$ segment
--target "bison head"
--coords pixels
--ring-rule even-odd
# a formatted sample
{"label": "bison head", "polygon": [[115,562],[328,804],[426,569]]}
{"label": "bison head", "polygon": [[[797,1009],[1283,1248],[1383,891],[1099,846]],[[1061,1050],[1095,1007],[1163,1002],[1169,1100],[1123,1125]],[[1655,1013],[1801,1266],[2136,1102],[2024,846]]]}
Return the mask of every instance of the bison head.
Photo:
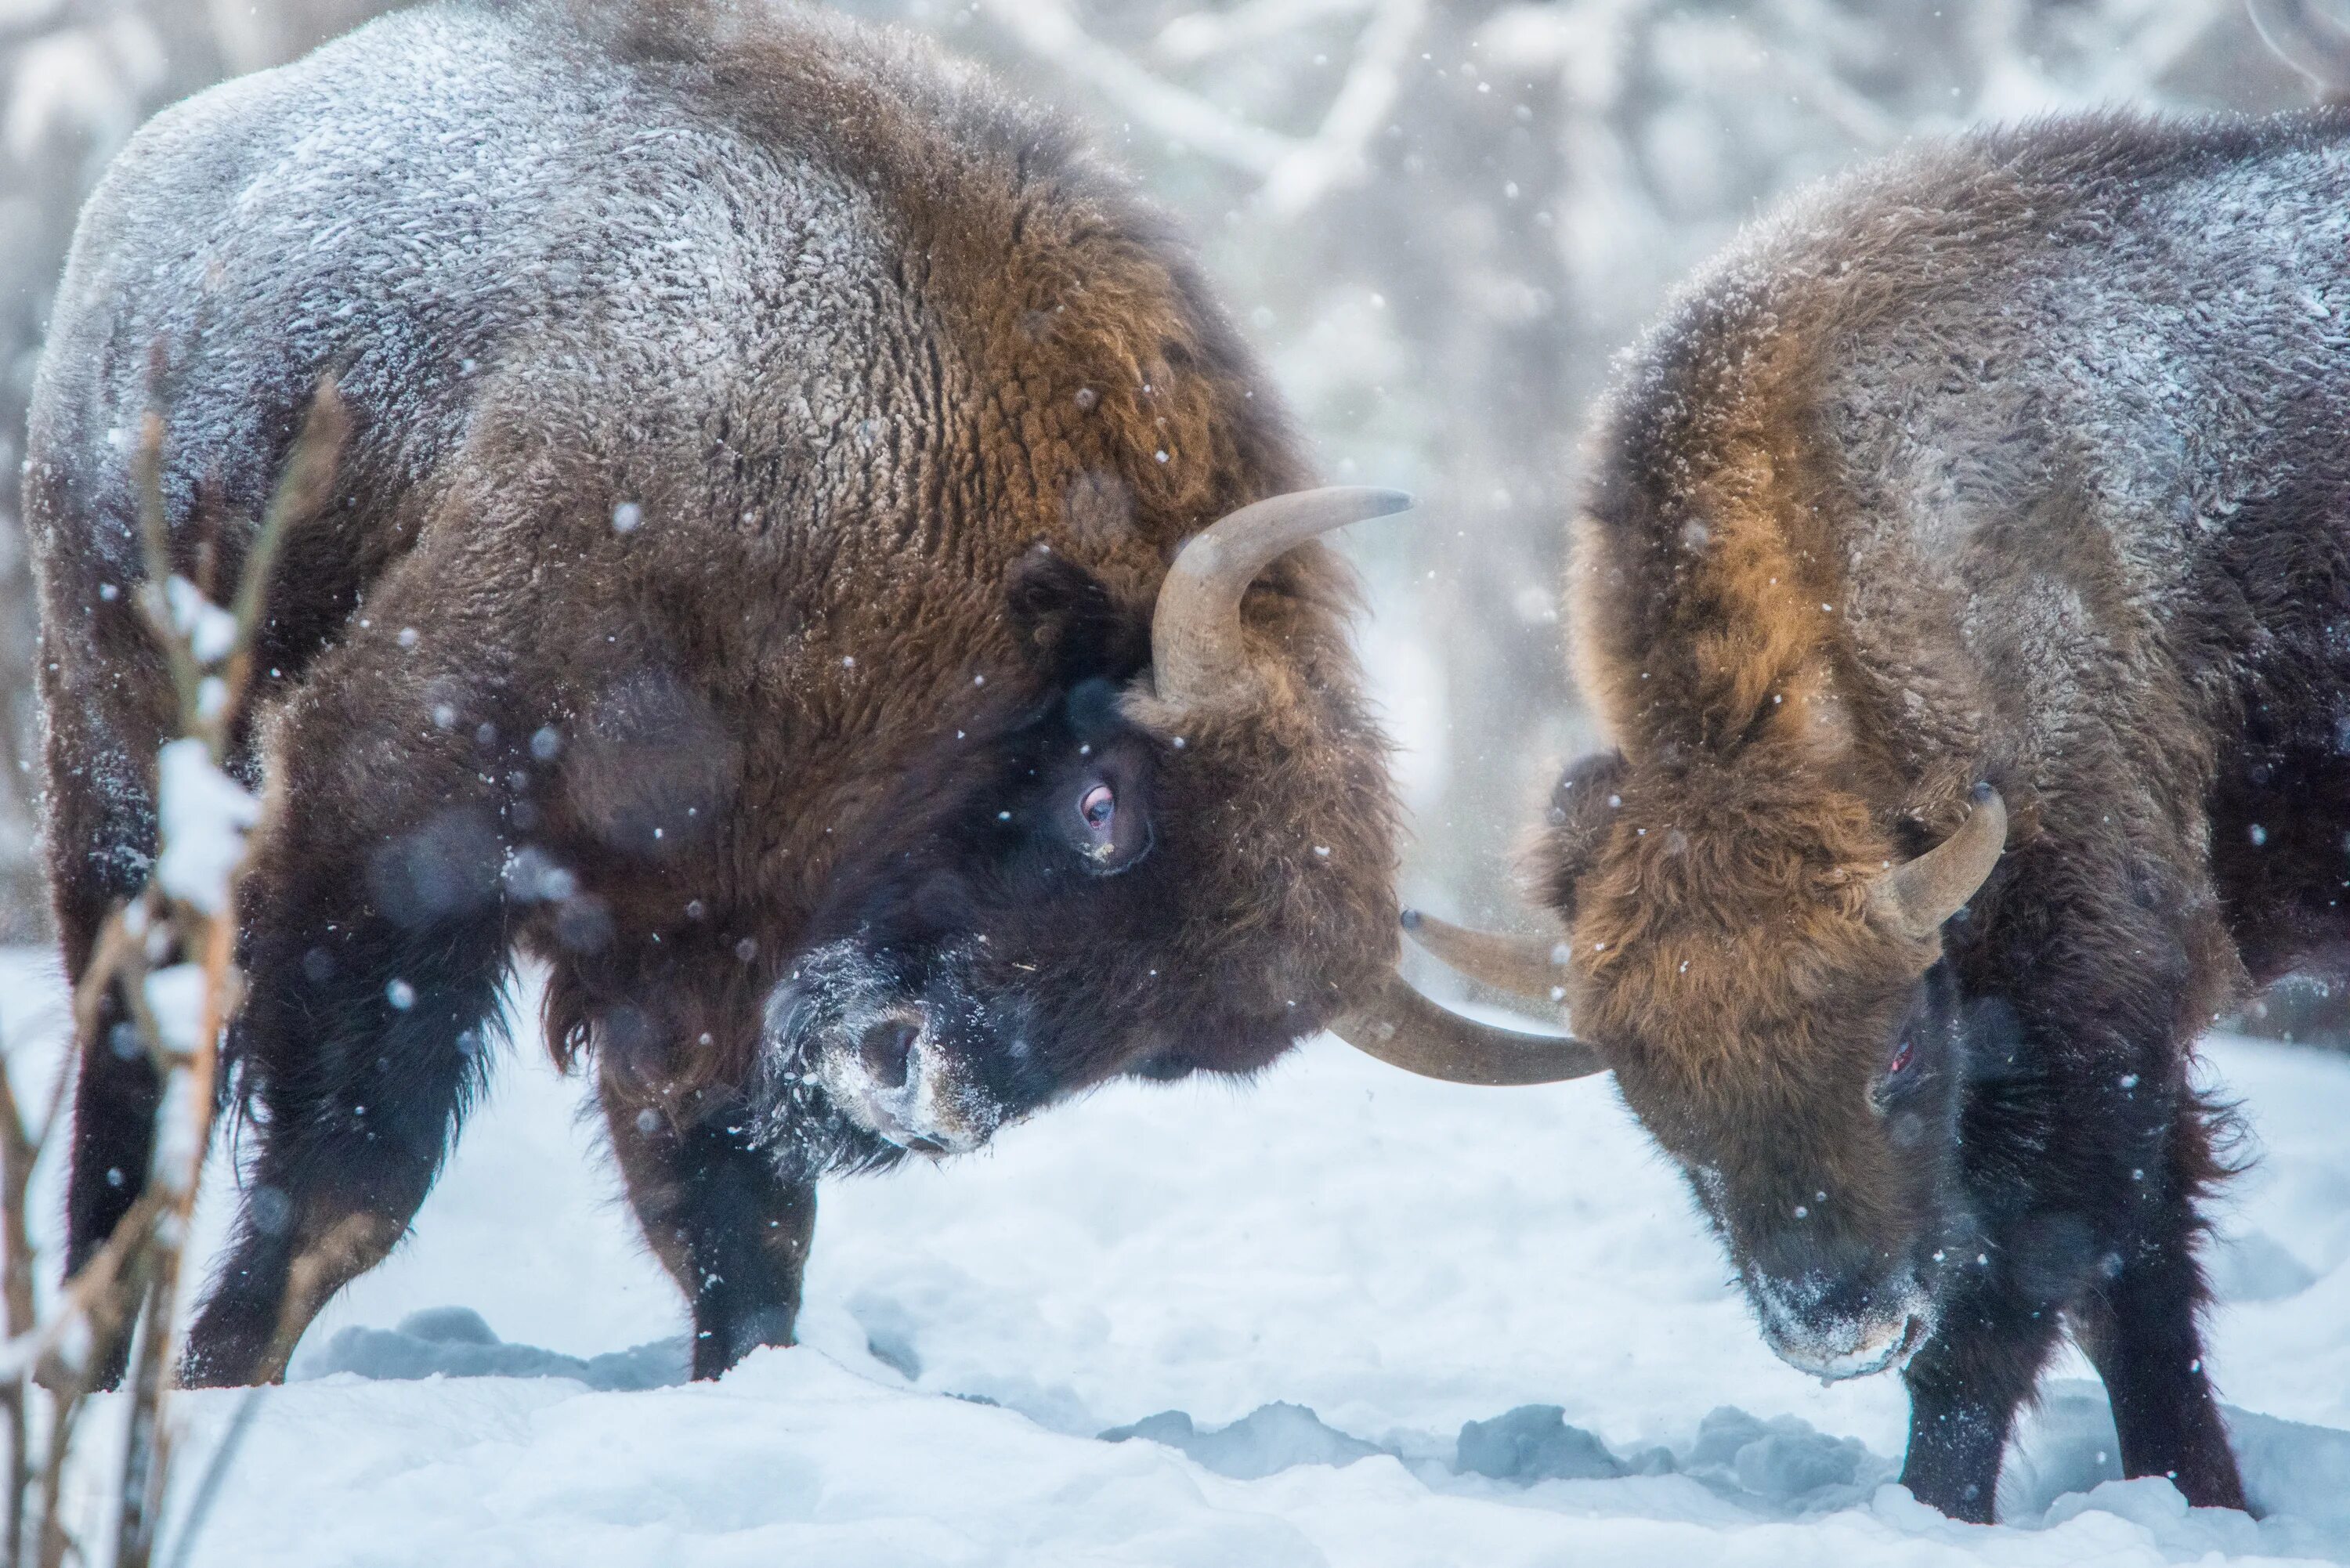
{"label": "bison head", "polygon": [[1392,806],[1381,738],[1361,710],[1336,618],[1295,597],[1300,578],[1266,572],[1278,558],[1330,527],[1406,505],[1394,492],[1334,489],[1274,498],[1233,514],[1184,545],[1152,605],[1127,606],[1076,563],[1040,549],[1013,573],[1007,618],[1029,656],[1029,679],[976,691],[861,822],[768,1005],[765,1063],[779,1131],[816,1111],[866,1158],[969,1150],[1010,1119],[1115,1075],[1255,1070],[1372,992],[1394,962]]}
{"label": "bison head", "polygon": [[1626,1101],[1682,1170],[1728,1249],[1770,1345],[1788,1363],[1824,1378],[1857,1376],[1901,1366],[1931,1332],[1943,1276],[1976,1263],[1972,1220],[1959,1168],[1959,1129],[1970,1064],[2004,1056],[2012,1025],[1996,1003],[1969,1003],[1941,953],[1941,926],[1972,898],[2003,850],[2007,816],[1997,793],[1978,785],[1971,813],[1940,845],[1902,862],[1859,800],[1797,775],[1773,785],[1739,768],[1635,768],[1613,754],[1572,768],[1559,788],[1542,861],[1544,892],[1566,923],[1565,941],[1534,943],[1409,919],[1421,943],[1474,978],[1570,1007],[1577,1032],[1592,1043],[1585,1070],[1612,1067]]}

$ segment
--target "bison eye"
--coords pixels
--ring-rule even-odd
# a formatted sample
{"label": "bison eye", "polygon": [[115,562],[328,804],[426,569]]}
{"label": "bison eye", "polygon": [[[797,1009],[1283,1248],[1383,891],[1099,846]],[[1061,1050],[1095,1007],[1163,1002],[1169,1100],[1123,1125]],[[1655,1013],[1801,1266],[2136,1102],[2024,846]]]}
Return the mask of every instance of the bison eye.
{"label": "bison eye", "polygon": [[1911,1064],[1915,1054],[1914,1038],[1905,1033],[1887,1064],[1886,1072],[1888,1076],[1898,1075]]}
{"label": "bison eye", "polygon": [[1093,874],[1105,876],[1119,874],[1149,853],[1152,843],[1147,789],[1133,780],[1112,777],[1107,769],[1085,773],[1065,798],[1074,798],[1074,818],[1064,817],[1066,839]]}

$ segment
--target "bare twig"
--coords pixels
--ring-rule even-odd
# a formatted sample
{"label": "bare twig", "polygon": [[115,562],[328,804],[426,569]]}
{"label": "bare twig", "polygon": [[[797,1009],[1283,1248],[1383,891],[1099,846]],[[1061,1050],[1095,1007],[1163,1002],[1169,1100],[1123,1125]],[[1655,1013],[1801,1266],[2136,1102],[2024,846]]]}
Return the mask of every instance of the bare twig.
{"label": "bare twig", "polygon": [[200,670],[192,649],[174,614],[170,589],[174,576],[161,477],[164,423],[160,412],[151,410],[144,417],[134,462],[134,482],[139,498],[138,511],[146,576],[137,593],[137,601],[167,662],[182,716],[193,712],[199,704]]}
{"label": "bare twig", "polygon": [[[216,1104],[220,1044],[240,1000],[234,867],[214,885],[166,868],[167,851],[182,825],[172,810],[171,768],[160,791],[157,867],[147,887],[109,913],[73,995],[74,1044],[80,1054],[116,1045],[98,1039],[112,995],[162,1083],[152,1155],[138,1196],[102,1246],[68,1282],[46,1320],[37,1314],[24,1192],[62,1103],[63,1077],[39,1131],[27,1126],[13,1087],[0,1072],[0,1294],[8,1336],[0,1345],[0,1414],[12,1436],[9,1568],[36,1536],[41,1568],[58,1568],[80,1551],[60,1515],[66,1469],[99,1350],[130,1337],[127,1435],[115,1511],[116,1568],[146,1568],[156,1550],[174,1448],[165,1404],[177,1341],[183,1252]],[[205,585],[175,576],[162,483],[164,424],[158,412],[146,417],[132,463],[146,574],[136,600],[162,653],[178,701],[178,735],[163,754],[175,768],[173,748],[195,741],[209,769],[228,764],[265,620],[266,590],[288,530],[317,512],[329,494],[349,420],[332,382],[322,384],[247,547],[232,611],[210,602]],[[150,982],[157,963],[194,964],[196,1017],[165,1019]],[[219,781],[209,831],[242,833],[254,815],[231,782]],[[36,1482],[29,1462],[32,1389],[50,1390],[47,1439],[37,1475],[37,1523],[30,1501]],[[217,1456],[206,1488],[216,1487],[222,1461]]]}
{"label": "bare twig", "polygon": [[[178,1348],[178,1309],[184,1246],[213,1117],[219,1044],[241,998],[242,980],[234,965],[235,887],[233,876],[217,891],[217,908],[171,898],[166,916],[182,952],[194,955],[202,974],[200,1017],[191,1050],[170,1050],[159,1121],[164,1134],[157,1138],[144,1194],[158,1199],[142,1250],[143,1324],[130,1372],[130,1414],[119,1505],[115,1568],[147,1568],[158,1543],[174,1444],[165,1416],[170,1368]],[[287,530],[319,509],[330,492],[349,421],[332,379],[319,386],[244,562],[229,647],[207,657],[195,627],[207,606],[168,622],[171,635],[197,675],[182,689],[182,733],[203,738],[214,768],[230,761],[232,734],[254,670],[254,644],[263,626],[267,587]],[[165,1035],[141,998],[131,1006],[151,1049],[169,1049]],[[155,487],[148,512],[161,514],[159,458],[148,470]],[[151,580],[161,555],[150,530]]]}
{"label": "bare twig", "polygon": [[247,1390],[211,1457],[182,1521],[170,1560],[170,1568],[186,1568],[215,1500],[270,1387],[264,1384]]}
{"label": "bare twig", "polygon": [[225,667],[229,703],[220,718],[219,742],[214,748],[215,762],[226,761],[228,735],[250,688],[255,646],[260,634],[267,591],[284,540],[293,525],[317,514],[328,498],[349,429],[349,415],[337,382],[330,377],[321,381],[245,560],[234,600],[235,643]]}
{"label": "bare twig", "polygon": [[[10,1339],[29,1330],[36,1317],[35,1252],[27,1222],[26,1194],[37,1147],[26,1124],[13,1086],[5,1050],[0,1048],[0,1268],[5,1268],[5,1288],[0,1288],[0,1306]],[[0,1418],[8,1446],[5,1512],[5,1549],[0,1559],[10,1568],[18,1568],[24,1543],[26,1497],[30,1480],[26,1385],[18,1379],[0,1386]]]}

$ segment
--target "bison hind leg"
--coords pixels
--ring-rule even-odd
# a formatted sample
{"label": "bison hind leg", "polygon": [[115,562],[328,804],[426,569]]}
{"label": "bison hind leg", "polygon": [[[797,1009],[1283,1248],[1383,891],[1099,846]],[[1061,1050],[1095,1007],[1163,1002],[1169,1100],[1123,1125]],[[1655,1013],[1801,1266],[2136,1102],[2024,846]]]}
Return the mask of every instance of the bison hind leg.
{"label": "bison hind leg", "polygon": [[[378,1262],[406,1234],[484,1078],[508,962],[507,913],[500,876],[509,836],[502,780],[514,768],[516,729],[497,691],[473,672],[499,667],[494,649],[392,596],[321,661],[286,711],[273,758],[276,805],[257,834],[240,893],[248,990],[231,1038],[249,1116],[242,1136],[254,1148],[227,1256],[191,1330],[182,1374],[191,1383],[228,1384],[275,1379],[316,1312],[346,1282]],[[394,639],[402,627],[424,628],[411,646]]]}
{"label": "bison hind leg", "polygon": [[342,1286],[382,1260],[400,1240],[433,1183],[463,1116],[480,1086],[504,961],[495,926],[449,950],[471,961],[434,969],[410,959],[404,1005],[373,1030],[320,1042],[307,1072],[260,1072],[250,1133],[257,1147],[241,1197],[229,1251],[190,1333],[182,1376],[189,1385],[229,1385],[277,1379],[311,1319]]}
{"label": "bison hind leg", "polygon": [[2151,1211],[2138,1244],[2115,1251],[2091,1290],[2072,1310],[2075,1338],[2098,1369],[2111,1402],[2126,1476],[2168,1475],[2192,1506],[2249,1510],[2241,1475],[2206,1368],[2200,1318],[2210,1294],[2195,1250],[2206,1229],[2195,1205],[2228,1174],[2230,1147],[2241,1134],[2231,1109],[2189,1095],[2170,1137],[2163,1187],[2147,1194]]}

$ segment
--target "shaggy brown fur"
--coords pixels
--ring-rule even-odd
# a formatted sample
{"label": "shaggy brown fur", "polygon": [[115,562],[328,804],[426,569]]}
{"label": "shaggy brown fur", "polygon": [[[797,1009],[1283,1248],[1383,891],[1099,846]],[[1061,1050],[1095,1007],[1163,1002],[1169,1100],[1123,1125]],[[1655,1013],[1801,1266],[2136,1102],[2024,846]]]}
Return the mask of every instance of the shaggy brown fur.
{"label": "shaggy brown fur", "polygon": [[[1148,620],[1172,552],[1216,516],[1305,478],[1273,393],[1166,227],[1048,119],[908,38],[777,7],[548,3],[429,5],[161,116],[128,150],[84,218],[36,400],[27,497],[43,582],[53,877],[73,973],[109,900],[140,883],[153,844],[151,763],[169,704],[130,598],[128,455],[108,436],[153,400],[172,421],[167,488],[183,555],[200,491],[250,516],[318,376],[335,371],[357,419],[338,502],[297,535],[273,590],[267,683],[248,767],[274,801],[243,895],[253,996],[234,1034],[258,1139],[254,1190],[189,1355],[201,1381],[275,1376],[309,1311],[404,1231],[477,1081],[510,947],[546,963],[546,1029],[560,1060],[593,1049],[630,1197],[694,1307],[700,1373],[789,1336],[819,1171],[894,1158],[899,1141],[967,1147],[1005,1119],[1118,1072],[1253,1071],[1322,1024],[1391,959],[1392,805],[1343,627],[1351,587],[1326,551],[1301,548],[1263,576],[1245,608],[1263,689],[1178,711],[1150,693]],[[152,1082],[98,1044],[78,1090],[70,1262],[88,1258],[139,1187]],[[1113,765],[1142,853],[1113,877],[1067,847],[1078,785]],[[833,1067],[905,1078],[910,1048],[930,1065],[933,1121],[896,1130],[827,1092]]]}
{"label": "shaggy brown fur", "polygon": [[[2342,909],[2350,664],[2337,629],[2350,613],[2350,394],[2337,327],[2349,300],[2350,118],[2321,112],[2272,122],[2168,126],[2100,118],[1983,135],[1896,159],[1780,219],[1694,288],[1639,352],[1602,420],[1572,571],[1584,682],[1620,751],[1578,763],[1560,784],[1534,882],[1570,933],[1569,1009],[1720,1227],[1775,1347],[1828,1376],[1905,1364],[1916,1407],[1906,1480],[1925,1499],[1964,1518],[1990,1518],[2002,1442],[2068,1314],[2108,1382],[2129,1474],[2171,1474],[2195,1503],[2242,1505],[2199,1354],[2196,1201],[2220,1174],[2221,1120],[2189,1083],[2192,1042],[2230,996],[2350,937]],[[1871,905],[1871,885],[1964,822],[1975,781],[1995,784],[2013,817],[1999,868],[1939,940],[1919,941]]]}

